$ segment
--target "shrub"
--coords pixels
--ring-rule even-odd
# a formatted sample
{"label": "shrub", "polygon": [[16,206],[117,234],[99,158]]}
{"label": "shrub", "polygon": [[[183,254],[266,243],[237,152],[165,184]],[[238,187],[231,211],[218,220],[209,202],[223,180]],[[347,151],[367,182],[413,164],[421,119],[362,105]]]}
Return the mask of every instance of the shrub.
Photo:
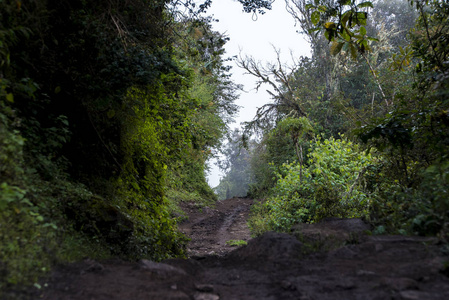
{"label": "shrub", "polygon": [[253,218],[258,214],[265,214],[267,224],[265,229],[281,231],[288,231],[293,223],[306,222],[313,223],[327,217],[338,217],[351,218],[368,216],[370,201],[370,195],[375,191],[367,180],[371,171],[371,166],[378,165],[379,161],[375,156],[363,152],[359,145],[347,140],[342,135],[340,139],[329,138],[322,141],[318,139],[313,142],[311,151],[308,155],[308,167],[303,168],[296,162],[283,165],[271,197],[263,204],[256,205],[250,223],[253,233],[258,231],[257,221]]}

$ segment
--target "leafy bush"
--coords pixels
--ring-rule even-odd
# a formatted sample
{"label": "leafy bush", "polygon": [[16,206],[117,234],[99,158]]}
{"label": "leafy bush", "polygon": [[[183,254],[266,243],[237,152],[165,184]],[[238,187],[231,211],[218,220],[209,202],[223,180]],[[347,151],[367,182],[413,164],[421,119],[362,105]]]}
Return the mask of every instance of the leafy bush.
{"label": "leafy bush", "polygon": [[[308,155],[308,167],[302,169],[298,163],[283,164],[282,174],[278,174],[278,180],[271,196],[265,203],[256,205],[249,223],[253,232],[257,233],[268,229],[272,230],[289,231],[291,225],[297,222],[316,222],[327,217],[367,217],[369,212],[370,196],[374,191],[367,180],[368,175],[371,171],[370,167],[379,164],[379,160],[373,155],[364,153],[358,144],[353,143],[342,136],[340,140],[332,138],[323,140],[317,139],[312,145],[312,150]],[[260,230],[260,221],[255,218],[261,214],[266,218],[263,230]]]}
{"label": "leafy bush", "polygon": [[50,168],[54,170],[53,176],[54,180],[42,180],[32,164],[27,163],[24,147],[28,143],[17,130],[13,130],[10,118],[1,111],[8,111],[0,101],[0,269],[0,292],[13,285],[17,287],[36,284],[39,277],[48,272],[53,264],[61,260],[68,261],[88,256],[100,258],[108,256],[108,251],[92,240],[80,233],[76,233],[63,216],[63,208],[68,203],[91,197],[91,193],[81,184],[68,182],[65,175],[56,163],[47,157],[43,157],[41,161],[34,163],[37,165],[43,162]]}
{"label": "leafy bush", "polygon": [[[392,233],[423,235],[437,235],[444,240],[449,241],[449,201],[447,188],[449,185],[449,161],[441,161],[440,163],[434,164],[420,172],[420,184],[415,187],[404,187],[398,184],[390,185],[389,189],[382,183],[376,198],[371,207],[370,220],[376,226],[379,233],[387,232]],[[387,181],[389,177],[384,177],[381,181]]]}

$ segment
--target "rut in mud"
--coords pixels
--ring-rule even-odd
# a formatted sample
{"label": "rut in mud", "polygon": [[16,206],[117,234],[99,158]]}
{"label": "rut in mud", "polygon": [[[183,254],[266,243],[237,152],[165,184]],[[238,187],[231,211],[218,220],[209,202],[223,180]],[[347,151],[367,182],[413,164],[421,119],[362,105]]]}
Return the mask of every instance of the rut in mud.
{"label": "rut in mud", "polygon": [[[368,226],[358,219],[351,220],[331,219],[319,224],[296,226],[293,232],[300,240],[291,235],[276,233],[269,233],[254,239],[250,239],[246,221],[252,200],[235,198],[218,203],[216,207],[199,210],[193,206],[185,205],[189,220],[180,225],[180,229],[192,238],[189,247],[190,259],[175,259],[157,263],[145,260],[137,262],[126,262],[119,260],[101,261],[87,260],[58,268],[53,274],[48,287],[35,298],[53,300],[159,299],[206,300],[231,299],[333,299],[449,299],[449,283],[447,263],[449,259],[435,238],[393,236],[369,236],[362,233]],[[237,249],[225,244],[229,240],[249,240],[248,245]]]}

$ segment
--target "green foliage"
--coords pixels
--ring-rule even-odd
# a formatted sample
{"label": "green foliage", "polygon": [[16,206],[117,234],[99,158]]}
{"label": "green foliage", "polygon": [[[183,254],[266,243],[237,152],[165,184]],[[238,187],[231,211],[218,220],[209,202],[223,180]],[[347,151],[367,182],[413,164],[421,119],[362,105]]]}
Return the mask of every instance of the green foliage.
{"label": "green foliage", "polygon": [[[288,230],[293,221],[315,221],[327,216],[365,216],[376,228],[374,233],[436,234],[447,241],[447,183],[445,175],[448,156],[448,70],[446,62],[448,58],[448,4],[443,1],[313,1],[286,1],[290,11],[311,41],[312,55],[310,59],[301,59],[290,74],[284,74],[272,97],[277,106],[269,106],[271,119],[267,123],[272,126],[264,131],[262,141],[254,158],[255,188],[259,196],[269,198],[253,206],[253,216],[249,222],[253,232],[258,234],[267,230]],[[289,134],[289,123],[278,122],[295,111],[293,104],[301,111],[307,112],[307,117],[314,125],[315,129],[326,137],[336,136],[336,132],[353,133],[367,145],[368,150],[382,158],[377,159],[366,154],[368,163],[347,174],[343,170],[357,166],[349,161],[358,161],[336,155],[335,149],[312,147],[301,176],[300,165],[287,163],[295,159],[294,137]],[[322,157],[332,158],[331,163],[320,163]],[[279,173],[277,182],[270,181],[275,173]],[[329,166],[339,166],[343,160],[342,171]],[[280,66],[271,76],[284,71]],[[354,197],[347,197],[349,190]],[[301,155],[295,155],[300,162]]]}
{"label": "green foliage", "polygon": [[[112,255],[130,259],[148,258],[157,260],[184,255],[186,238],[178,232],[176,222],[166,195],[198,195],[195,200],[213,201],[215,196],[205,180],[205,162],[211,154],[211,149],[219,146],[228,121],[237,108],[233,104],[235,87],[230,81],[221,56],[226,39],[212,32],[207,19],[195,24],[199,28],[204,28],[203,34],[186,47],[177,47],[187,31],[184,22],[175,21],[166,9],[167,1],[132,0],[124,2],[58,1],[2,1],[0,13],[0,216],[1,290],[15,284],[21,286],[31,285],[54,264],[84,258],[104,258]],[[172,189],[176,181],[182,181]],[[202,55],[194,56],[195,50]]]}
{"label": "green foliage", "polygon": [[257,220],[261,211],[266,214],[264,218],[268,228],[272,230],[289,231],[292,224],[299,222],[317,222],[326,217],[367,217],[370,204],[370,195],[373,191],[369,186],[367,180],[370,167],[379,163],[377,159],[371,155],[363,152],[360,146],[347,140],[343,138],[337,139],[316,140],[312,146],[312,150],[308,155],[308,167],[302,171],[298,163],[284,164],[271,197],[264,203],[255,208],[257,213],[252,217],[250,222],[253,232],[259,232]]}
{"label": "green foliage", "polygon": [[440,62],[447,59],[447,45],[439,42],[449,34],[446,20],[448,13],[447,4],[437,1],[415,2],[420,15],[415,28],[410,35],[411,43],[396,56],[393,56],[393,69],[400,70],[404,68],[404,61],[417,63],[415,70],[416,82],[406,82],[408,88],[387,114],[379,118],[374,118],[357,130],[357,134],[366,142],[380,150],[387,163],[385,167],[383,182],[396,182],[393,190],[385,189],[373,208],[372,221],[384,231],[426,235],[431,234],[439,234],[443,239],[447,239],[447,200],[447,191],[442,187],[447,185],[445,174],[447,166],[448,140],[447,93],[448,89],[446,73],[448,68]]}
{"label": "green foliage", "polygon": [[243,240],[230,240],[226,242],[227,245],[232,246],[238,247],[247,245],[247,242]]}
{"label": "green foliage", "polygon": [[310,4],[306,5],[306,9],[311,10],[310,16],[312,24],[316,26],[312,31],[322,31],[326,39],[332,43],[330,52],[334,55],[338,54],[343,49],[350,54],[355,60],[357,56],[357,52],[363,53],[370,50],[369,42],[378,40],[367,36],[367,31],[365,27],[367,25],[368,13],[363,9],[373,8],[372,2],[366,1],[357,4],[357,1],[351,0],[347,1],[340,1],[330,4],[323,1],[315,1],[315,4]]}
{"label": "green foliage", "polygon": [[[52,161],[47,159],[47,164],[58,172],[53,176],[59,180],[43,180],[27,162],[24,149],[27,143],[17,130],[10,130],[13,125],[10,119],[0,112],[0,225],[0,272],[2,276],[0,283],[0,288],[2,292],[13,285],[25,287],[36,283],[39,277],[48,272],[53,264],[60,261],[79,259],[86,256],[101,258],[110,255],[100,244],[80,233],[75,232],[66,221],[63,215],[65,203],[80,199],[89,199],[91,193],[82,185],[66,181],[66,176]],[[1,102],[2,111],[8,111]]]}
{"label": "green foliage", "polygon": [[[436,235],[447,242],[449,237],[448,228],[448,213],[449,204],[447,196],[448,176],[448,165],[447,161],[441,161],[419,172],[420,182],[418,186],[405,188],[397,183],[388,189],[383,186],[371,209],[371,220],[373,224],[377,226],[379,233],[383,233],[387,232],[396,233],[422,235]],[[384,182],[389,178],[383,178]]]}

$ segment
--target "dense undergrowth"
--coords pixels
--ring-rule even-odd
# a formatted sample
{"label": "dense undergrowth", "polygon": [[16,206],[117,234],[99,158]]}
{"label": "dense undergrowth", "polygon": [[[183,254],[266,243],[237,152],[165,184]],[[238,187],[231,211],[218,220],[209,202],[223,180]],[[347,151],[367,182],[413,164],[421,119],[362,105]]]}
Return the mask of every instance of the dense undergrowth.
{"label": "dense undergrowth", "polygon": [[229,79],[228,68],[223,66],[225,37],[211,30],[210,19],[190,18],[169,1],[93,1],[5,0],[0,3],[0,291],[30,287],[42,288],[37,280],[56,264],[90,257],[96,259],[117,256],[126,259],[148,258],[154,260],[185,256],[186,237],[177,231],[177,202],[193,201],[212,204],[217,198],[205,180],[206,161],[212,154],[211,149],[219,147],[228,123],[236,109],[233,83]]}

